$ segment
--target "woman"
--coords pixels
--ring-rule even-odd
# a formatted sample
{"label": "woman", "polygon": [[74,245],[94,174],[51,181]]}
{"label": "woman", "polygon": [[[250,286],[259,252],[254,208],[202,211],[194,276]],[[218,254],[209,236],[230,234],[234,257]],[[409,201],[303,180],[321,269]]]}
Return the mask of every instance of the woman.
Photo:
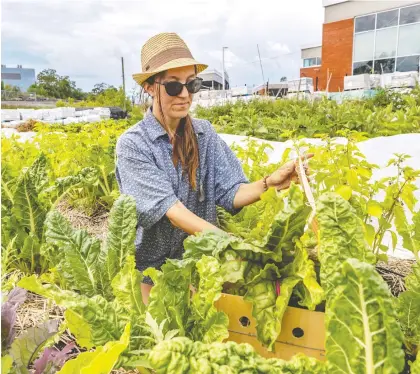
{"label": "woman", "polygon": [[[143,72],[132,76],[152,96],[153,102],[144,119],[124,133],[118,140],[116,175],[121,193],[134,196],[137,204],[138,222],[136,241],[136,258],[137,268],[142,271],[149,267],[160,268],[167,258],[182,258],[183,242],[187,235],[207,230],[217,230],[216,206],[220,206],[234,215],[243,207],[259,200],[262,193],[271,187],[286,189],[292,181],[298,182],[294,161],[288,162],[271,175],[250,184],[244,174],[240,163],[228,146],[218,135],[207,120],[192,119],[188,114],[192,101],[192,96],[201,88],[201,79],[196,75],[208,67],[194,60],[184,41],[175,33],[161,33],[149,39],[142,48],[141,56]],[[152,283],[151,278],[145,277],[142,284],[143,300],[147,303]]]}

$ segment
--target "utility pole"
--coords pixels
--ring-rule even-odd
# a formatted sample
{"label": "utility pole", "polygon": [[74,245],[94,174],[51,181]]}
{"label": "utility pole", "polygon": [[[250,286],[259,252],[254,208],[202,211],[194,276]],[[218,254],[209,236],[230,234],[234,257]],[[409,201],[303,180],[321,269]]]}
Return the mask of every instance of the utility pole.
{"label": "utility pole", "polygon": [[124,65],[124,61],[123,57],[121,57],[122,69],[122,79],[123,85],[124,99],[123,110],[126,111],[126,95],[125,80]]}
{"label": "utility pole", "polygon": [[[261,59],[259,47],[258,43],[257,46],[257,47],[259,59],[261,69],[263,81],[264,84],[265,82],[265,81],[263,69]],[[267,91],[265,90],[266,91],[265,94],[267,94]]]}
{"label": "utility pole", "polygon": [[225,49],[229,48],[227,47],[222,47],[222,86],[223,92],[225,89],[225,60],[224,55]]}

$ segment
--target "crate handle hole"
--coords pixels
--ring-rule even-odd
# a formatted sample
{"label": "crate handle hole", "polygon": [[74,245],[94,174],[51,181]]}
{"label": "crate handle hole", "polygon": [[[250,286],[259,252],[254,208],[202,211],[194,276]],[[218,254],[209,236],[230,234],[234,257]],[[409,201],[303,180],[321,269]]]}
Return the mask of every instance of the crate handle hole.
{"label": "crate handle hole", "polygon": [[244,316],[239,319],[240,324],[244,327],[249,327],[251,323],[248,317],[247,317]]}
{"label": "crate handle hole", "polygon": [[297,338],[300,338],[304,336],[304,332],[301,328],[297,327],[298,328],[294,328],[292,331],[293,336]]}

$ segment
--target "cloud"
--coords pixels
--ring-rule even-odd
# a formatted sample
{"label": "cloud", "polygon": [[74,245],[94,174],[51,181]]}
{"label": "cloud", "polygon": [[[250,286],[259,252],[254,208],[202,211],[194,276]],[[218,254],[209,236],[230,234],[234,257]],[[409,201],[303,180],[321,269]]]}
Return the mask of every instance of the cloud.
{"label": "cloud", "polygon": [[289,47],[285,44],[279,43],[280,42],[267,41],[267,46],[268,50],[275,52],[273,53],[278,53],[285,54],[290,53],[290,51]]}
{"label": "cloud", "polygon": [[69,75],[83,90],[90,90],[95,83],[104,82],[115,85],[121,85],[121,57],[124,56],[127,91],[136,86],[131,74],[141,71],[140,50],[147,39],[160,32],[176,32],[184,39],[196,59],[220,71],[222,46],[229,47],[225,52],[225,65],[229,75],[231,85],[260,84],[262,79],[256,48],[259,44],[265,78],[276,82],[283,75],[290,77],[298,75],[300,63],[300,45],[312,41],[317,34],[320,41],[323,18],[323,8],[320,0],[296,0],[279,8],[279,2],[272,0],[253,2],[218,0],[195,0],[176,2],[171,0],[137,1],[64,0],[58,1],[46,0],[2,1],[2,64],[12,65],[19,64],[35,68],[37,72],[47,68],[55,68],[60,75]]}
{"label": "cloud", "polygon": [[[225,69],[233,68],[247,63],[245,60],[239,57],[229,49],[228,48],[225,52],[224,60],[225,64]],[[218,50],[216,50],[208,51],[208,55],[215,60],[219,61],[219,66],[218,70],[222,71],[222,49]]]}

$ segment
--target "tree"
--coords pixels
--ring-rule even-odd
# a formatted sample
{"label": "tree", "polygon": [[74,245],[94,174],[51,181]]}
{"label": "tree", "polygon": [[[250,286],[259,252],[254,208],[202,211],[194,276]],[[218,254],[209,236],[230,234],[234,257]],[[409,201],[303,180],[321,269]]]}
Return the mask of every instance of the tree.
{"label": "tree", "polygon": [[106,83],[102,82],[103,83],[95,84],[93,90],[92,88],[91,94],[96,95],[101,94],[108,89],[112,89],[116,91],[118,90],[113,86]]}
{"label": "tree", "polygon": [[282,76],[280,80],[280,82],[284,82],[287,81],[287,77],[286,76]]}
{"label": "tree", "polygon": [[69,76],[61,76],[57,74],[56,70],[52,69],[45,69],[38,74],[36,83],[30,86],[28,90],[30,92],[35,92],[37,95],[63,99],[72,98],[78,99],[82,99],[86,96],[81,89],[76,88],[76,84],[74,81],[70,80]]}

